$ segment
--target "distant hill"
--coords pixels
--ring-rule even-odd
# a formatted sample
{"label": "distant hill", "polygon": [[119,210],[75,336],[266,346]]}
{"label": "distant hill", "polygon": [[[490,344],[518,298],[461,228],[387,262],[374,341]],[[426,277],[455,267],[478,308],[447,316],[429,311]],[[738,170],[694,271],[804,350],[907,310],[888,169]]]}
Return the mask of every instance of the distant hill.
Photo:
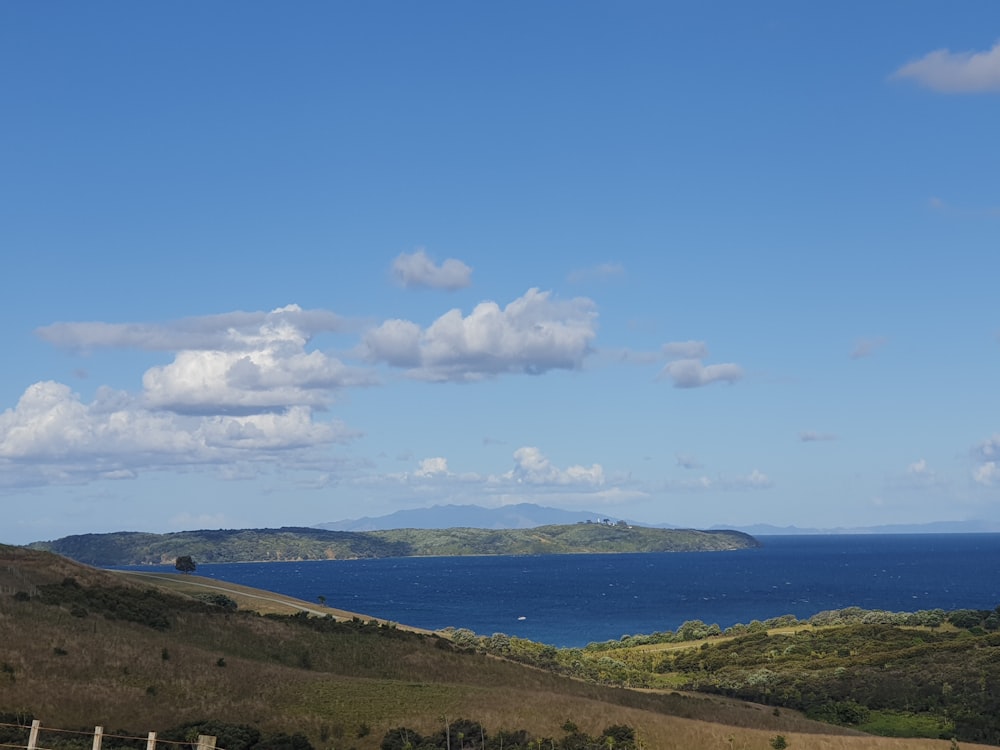
{"label": "distant hill", "polygon": [[427,508],[408,509],[377,517],[366,517],[316,524],[317,528],[341,531],[366,531],[400,529],[480,528],[485,529],[523,529],[556,524],[570,524],[601,519],[601,514],[583,511],[570,511],[527,503],[521,503],[497,508],[490,508],[474,505],[438,505]]}
{"label": "distant hill", "polygon": [[993,533],[1000,532],[1000,523],[974,520],[970,521],[951,521],[920,524],[898,524],[858,527],[817,528],[813,527],[777,526],[766,524],[758,524],[746,526],[732,526],[724,528],[736,529],[752,535],[823,535],[846,534],[932,534],[955,533]]}
{"label": "distant hill", "polygon": [[53,541],[33,543],[30,548],[58,553],[80,562],[104,567],[151,564],[172,564],[178,556],[191,555],[198,563],[343,559],[420,556],[507,555],[697,551],[721,551],[760,546],[752,536],[736,531],[671,530],[630,526],[621,522],[542,526],[531,529],[403,529],[363,532],[350,532],[305,528],[189,531],[165,534],[126,532],[69,536]]}

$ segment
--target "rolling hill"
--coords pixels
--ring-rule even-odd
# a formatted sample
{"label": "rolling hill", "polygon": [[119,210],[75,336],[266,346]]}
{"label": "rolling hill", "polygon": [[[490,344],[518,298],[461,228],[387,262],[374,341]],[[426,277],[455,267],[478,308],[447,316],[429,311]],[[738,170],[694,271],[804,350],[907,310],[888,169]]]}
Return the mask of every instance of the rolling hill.
{"label": "rolling hill", "polygon": [[[567,748],[586,733],[595,738],[610,725],[634,729],[637,748],[730,747],[767,750],[779,736],[790,746],[847,750],[919,750],[949,746],[942,741],[875,738],[807,720],[794,711],[778,711],[725,698],[684,695],[673,691],[635,691],[590,683],[487,655],[437,634],[417,633],[360,618],[309,615],[312,603],[278,602],[296,614],[261,614],[249,608],[273,597],[238,587],[202,596],[198,584],[221,585],[192,576],[140,576],[96,570],[44,552],[0,545],[0,724],[6,745],[20,743],[21,726],[35,716],[48,727],[85,731],[101,724],[112,734],[143,735],[150,730],[182,740],[210,727],[226,750],[244,750],[246,736],[271,737],[252,747],[376,750],[390,731],[403,726],[428,737],[446,727],[483,723],[482,746],[492,747],[501,730],[525,730],[526,737],[553,738],[543,746]],[[451,747],[481,747],[480,743],[465,743],[456,735],[448,738]]]}

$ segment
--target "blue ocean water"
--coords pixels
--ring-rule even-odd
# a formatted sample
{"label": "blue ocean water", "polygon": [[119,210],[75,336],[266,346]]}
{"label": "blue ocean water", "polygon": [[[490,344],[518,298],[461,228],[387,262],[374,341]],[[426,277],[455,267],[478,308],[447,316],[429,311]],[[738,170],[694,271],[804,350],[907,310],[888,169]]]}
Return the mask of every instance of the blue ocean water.
{"label": "blue ocean water", "polygon": [[991,609],[1000,603],[1000,534],[958,534],[950,535],[852,535],[759,537],[764,547],[730,552],[423,558],[271,563],[207,564],[198,566],[197,574],[282,593],[315,602],[320,595],[332,606],[427,629],[462,626],[483,635],[502,632],[557,646],[578,646],[623,636],[677,629],[684,621],[696,619],[726,627],[787,614],[805,618],[824,610],[855,606],[896,611],[969,608]]}

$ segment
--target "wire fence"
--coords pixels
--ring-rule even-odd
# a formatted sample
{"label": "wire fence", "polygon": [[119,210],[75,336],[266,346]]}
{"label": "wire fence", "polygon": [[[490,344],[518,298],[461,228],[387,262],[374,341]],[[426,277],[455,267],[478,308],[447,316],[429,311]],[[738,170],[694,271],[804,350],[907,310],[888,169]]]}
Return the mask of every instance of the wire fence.
{"label": "wire fence", "polygon": [[146,736],[126,735],[105,733],[103,727],[97,725],[92,732],[47,727],[42,727],[40,720],[35,719],[29,724],[17,724],[0,722],[0,749],[23,750],[64,750],[68,748],[85,748],[89,741],[92,750],[101,750],[106,740],[110,741],[108,745],[115,748],[133,748],[140,750],[221,750],[216,747],[216,737],[209,735],[198,735],[197,741],[178,741],[158,739],[155,732],[149,732]]}

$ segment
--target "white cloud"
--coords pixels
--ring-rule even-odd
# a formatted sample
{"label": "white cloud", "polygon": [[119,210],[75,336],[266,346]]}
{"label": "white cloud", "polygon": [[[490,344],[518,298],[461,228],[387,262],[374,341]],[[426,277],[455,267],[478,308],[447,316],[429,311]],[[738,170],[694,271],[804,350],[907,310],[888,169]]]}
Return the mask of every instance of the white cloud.
{"label": "white cloud", "polygon": [[60,322],[36,329],[36,334],[49,343],[60,347],[85,351],[100,348],[130,348],[151,351],[208,350],[225,350],[231,348],[244,348],[255,336],[266,335],[267,331],[277,329],[294,329],[307,338],[318,333],[348,330],[352,326],[343,318],[326,310],[304,310],[297,305],[289,305],[269,312],[233,312],[216,315],[194,317],[163,323]]}
{"label": "white cloud", "polygon": [[364,336],[362,354],[370,361],[408,369],[413,377],[438,381],[472,381],[504,373],[521,372],[536,374],[553,369],[577,369],[590,351],[590,343],[596,335],[596,312],[593,302],[585,298],[577,298],[567,302],[552,301],[549,293],[532,288],[502,309],[494,302],[482,302],[465,318],[457,308],[445,313],[425,330],[410,321],[390,319]]}
{"label": "white cloud", "polygon": [[952,52],[947,49],[936,50],[919,59],[906,64],[893,73],[891,79],[910,79],[925,87],[941,93],[970,93],[1000,91],[1000,41],[989,50],[982,52]]}
{"label": "white cloud", "polygon": [[974,465],[972,473],[973,479],[976,483],[987,486],[991,486],[1000,480],[1000,432],[983,441],[973,449],[972,454]]}
{"label": "white cloud", "polygon": [[79,350],[102,348],[132,348],[155,351],[177,351],[172,363],[152,368],[143,377],[147,407],[199,414],[253,414],[299,406],[323,407],[328,401],[331,391],[348,386],[374,383],[374,374],[348,366],[321,351],[306,349],[313,334],[348,330],[344,319],[329,311],[305,310],[293,304],[267,312],[237,312],[191,318],[160,324],[136,323],[112,324],[99,322],[57,323],[37,329],[36,334],[57,346]]}
{"label": "white cloud", "polygon": [[233,415],[279,411],[295,406],[323,407],[337,388],[374,383],[374,375],[346,365],[321,351],[306,349],[314,333],[343,330],[343,320],[331,312],[319,310],[306,311],[294,304],[265,313],[233,313],[195,318],[164,324],[61,323],[38,329],[39,336],[60,346],[85,350],[101,347],[129,347],[150,350],[176,349],[174,362],[149,369],[143,377],[146,407],[183,413]]}
{"label": "white cloud", "polygon": [[406,288],[425,288],[442,289],[451,291],[467,287],[471,284],[472,268],[457,259],[446,259],[441,265],[437,265],[431,260],[423,249],[419,249],[413,253],[402,253],[394,261],[392,267],[392,276],[399,285]]}
{"label": "white cloud", "polygon": [[349,440],[355,435],[340,423],[316,423],[309,408],[302,405],[281,412],[240,416],[191,417],[164,411],[152,411],[125,393],[102,388],[91,403],[86,404],[66,385],[49,381],[30,385],[15,407],[0,414],[0,473],[8,486],[48,483],[85,482],[101,478],[126,479],[139,472],[183,465],[228,465],[241,460],[294,463],[296,457],[318,445]]}
{"label": "white cloud", "polygon": [[171,364],[149,369],[143,377],[146,401],[150,407],[187,413],[224,414],[261,412],[298,405],[323,406],[328,400],[330,391],[347,386],[372,383],[372,377],[318,351],[306,352],[304,340],[293,330],[285,330],[246,344],[251,348],[209,351],[181,351]]}
{"label": "white cloud", "polygon": [[708,347],[704,341],[687,340],[689,341],[670,342],[662,345],[662,352],[669,361],[659,374],[656,379],[671,379],[675,388],[693,388],[705,386],[718,381],[734,383],[742,378],[744,374],[741,367],[733,363],[716,364],[705,366],[702,361],[708,356]]}
{"label": "white cloud", "polygon": [[660,378],[668,378],[672,380],[675,388],[693,388],[705,386],[715,382],[723,382],[734,383],[743,378],[743,371],[741,367],[732,363],[719,364],[705,366],[699,359],[682,359],[667,363],[660,374]]}
{"label": "white cloud", "polygon": [[886,483],[886,490],[899,490],[910,492],[917,490],[938,490],[948,485],[948,480],[938,474],[925,459],[921,458],[907,465],[905,472],[900,475],[888,477]]}
{"label": "white cloud", "polygon": [[670,492],[691,492],[716,490],[721,491],[740,491],[766,489],[773,486],[772,480],[764,473],[756,469],[746,475],[729,477],[723,476],[713,478],[703,475],[694,479],[672,480],[665,483],[663,490]]}
{"label": "white cloud", "polygon": [[564,469],[559,469],[536,447],[525,446],[517,449],[513,455],[515,465],[512,470],[503,475],[503,478],[517,482],[538,485],[572,485],[599,486],[605,483],[604,471],[601,465],[596,463],[589,467],[574,465]]}
{"label": "white cloud", "polygon": [[419,477],[447,476],[449,473],[447,460],[442,457],[434,457],[421,460],[418,470],[414,474]]}
{"label": "white cloud", "polygon": [[1000,465],[995,461],[988,461],[976,467],[973,471],[973,480],[982,485],[991,486],[1000,480]]}

